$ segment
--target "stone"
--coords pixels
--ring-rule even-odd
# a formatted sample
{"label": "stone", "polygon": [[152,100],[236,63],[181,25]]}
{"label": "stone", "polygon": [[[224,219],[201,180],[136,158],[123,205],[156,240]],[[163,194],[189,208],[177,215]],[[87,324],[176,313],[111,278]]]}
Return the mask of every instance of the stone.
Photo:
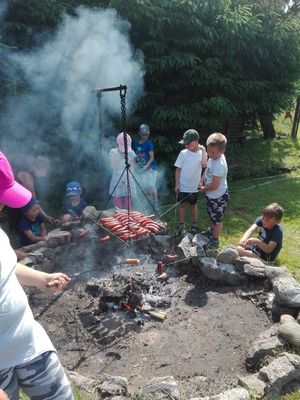
{"label": "stone", "polygon": [[71,233],[67,231],[62,231],[58,228],[51,231],[49,232],[45,239],[46,242],[49,247],[56,247],[65,245],[71,242],[71,237],[72,239]]}
{"label": "stone", "polygon": [[276,301],[280,304],[287,306],[291,308],[300,308],[300,284],[291,276],[285,276],[277,278],[273,281],[273,289],[275,296]]}
{"label": "stone", "polygon": [[198,247],[202,247],[202,248],[208,243],[209,239],[207,236],[200,234],[195,234],[192,240],[193,245],[197,246]]}
{"label": "stone", "polygon": [[278,303],[275,298],[275,294],[273,293],[269,293],[269,294],[265,305],[267,313],[269,311],[274,322],[278,322],[279,321],[282,314],[289,314],[294,317],[296,317],[298,312],[298,310],[297,309],[289,308],[289,307],[278,304]]}
{"label": "stone", "polygon": [[197,256],[197,245],[194,243],[193,245],[191,239],[192,239],[192,235],[188,235],[190,234],[186,235],[185,235],[177,247],[182,251],[183,257],[181,255],[180,258],[186,258],[190,259]]}
{"label": "stone", "polygon": [[239,257],[235,260],[235,264],[242,269],[244,265],[244,264],[248,264],[255,268],[265,268],[265,265],[263,261],[259,259],[255,258],[248,257],[242,256],[244,257]]}
{"label": "stone", "polygon": [[253,342],[247,354],[246,359],[246,365],[249,370],[256,370],[262,363],[267,356],[273,356],[278,352],[283,350],[285,344],[285,340],[276,336],[264,337],[260,337]]}
{"label": "stone", "polygon": [[244,264],[243,267],[243,272],[247,275],[256,277],[261,278],[265,278],[266,274],[265,272],[265,268],[255,267],[254,267],[250,264]]}
{"label": "stone", "polygon": [[290,275],[286,267],[277,267],[265,265],[265,270],[267,278],[271,280],[272,281],[277,278]]}
{"label": "stone", "polygon": [[99,216],[101,213],[102,212],[98,210],[93,206],[87,206],[83,209],[82,214],[83,218],[90,220],[98,220]]}
{"label": "stone", "polygon": [[46,243],[45,241],[41,241],[27,246],[25,246],[19,249],[19,250],[24,251],[27,253],[31,252],[44,247],[48,245]]}
{"label": "stone", "polygon": [[232,264],[217,263],[217,259],[209,257],[205,257],[200,259],[199,258],[200,269],[204,276],[212,280],[231,284],[232,285],[238,285],[245,282],[245,278],[240,275],[236,270],[234,265]]}
{"label": "stone", "polygon": [[35,264],[33,260],[29,257],[27,256],[24,258],[17,262],[20,264],[27,266],[31,266]]}
{"label": "stone", "polygon": [[299,382],[300,378],[300,356],[295,354],[283,353],[268,365],[261,368],[258,374],[258,378],[262,380],[266,383],[266,388],[265,393],[270,397],[280,396],[283,392],[285,387],[294,382],[294,381]]}
{"label": "stone", "polygon": [[251,393],[253,394],[255,398],[260,398],[264,396],[266,384],[261,380],[258,377],[258,373],[254,374],[238,377],[238,384],[245,388]]}
{"label": "stone", "polygon": [[180,394],[178,386],[173,376],[166,376],[164,377],[155,377],[148,383],[144,386],[142,390],[143,394],[151,396],[151,398],[165,399],[180,400]]}
{"label": "stone", "polygon": [[84,376],[74,371],[68,371],[68,377],[70,378],[71,382],[75,384],[77,387],[82,388],[86,390],[90,390],[93,389],[94,386],[96,386],[96,382],[95,380]]}
{"label": "stone", "polygon": [[208,257],[213,258],[217,258],[218,255],[220,251],[217,249],[208,249],[206,250],[205,251],[205,256]]}
{"label": "stone", "polygon": [[297,322],[292,316],[288,315],[282,315],[280,320],[280,324],[278,329],[280,334],[286,341],[288,343],[293,346],[300,347],[300,326]]}
{"label": "stone", "polygon": [[236,286],[241,285],[247,283],[247,278],[243,276],[239,273],[235,267],[235,265],[230,263],[223,263],[217,262],[218,266],[221,271],[223,271],[225,279],[225,282],[230,284],[231,285]]}
{"label": "stone", "polygon": [[103,395],[119,395],[126,396],[128,393],[128,382],[126,378],[119,376],[112,376],[107,378],[104,382],[97,386],[97,388],[101,393]]}
{"label": "stone", "polygon": [[300,313],[299,311],[297,318],[296,319],[298,324],[300,324]]}
{"label": "stone", "polygon": [[147,294],[143,295],[143,303],[144,301],[148,303],[153,307],[169,307],[171,304],[171,298],[167,296],[162,296],[151,294]]}
{"label": "stone", "polygon": [[217,395],[193,398],[189,400],[250,400],[251,398],[250,393],[245,388],[239,387],[238,388],[234,388],[223,392]]}
{"label": "stone", "polygon": [[217,257],[217,261],[221,263],[234,263],[235,261],[239,256],[238,252],[237,247],[231,245],[226,248],[221,250]]}

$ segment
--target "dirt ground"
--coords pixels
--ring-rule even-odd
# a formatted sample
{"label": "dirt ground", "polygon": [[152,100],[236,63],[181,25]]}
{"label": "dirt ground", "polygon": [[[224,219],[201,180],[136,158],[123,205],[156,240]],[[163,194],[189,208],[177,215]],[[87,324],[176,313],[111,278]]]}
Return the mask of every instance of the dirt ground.
{"label": "dirt ground", "polygon": [[[233,288],[220,286],[205,279],[191,268],[187,269],[173,265],[166,269],[171,278],[163,286],[164,293],[170,295],[171,306],[163,309],[167,312],[167,318],[162,322],[142,314],[137,319],[122,310],[100,312],[98,307],[99,299],[86,292],[86,282],[93,277],[107,279],[120,272],[139,275],[148,274],[153,277],[156,265],[155,261],[145,257],[141,266],[102,267],[98,270],[75,278],[67,290],[57,295],[39,290],[31,290],[29,297],[34,314],[49,334],[59,353],[61,359],[66,368],[99,380],[106,374],[123,376],[128,379],[131,392],[141,387],[153,377],[172,375],[180,385],[183,398],[187,398],[218,393],[237,384],[237,375],[245,373],[245,357],[251,342],[263,331],[270,327],[271,323],[265,314],[250,301],[242,300]],[[76,272],[86,257],[79,249],[73,246],[68,251],[68,257],[57,257],[58,269],[69,274]],[[84,271],[92,265],[91,261],[85,264]]]}

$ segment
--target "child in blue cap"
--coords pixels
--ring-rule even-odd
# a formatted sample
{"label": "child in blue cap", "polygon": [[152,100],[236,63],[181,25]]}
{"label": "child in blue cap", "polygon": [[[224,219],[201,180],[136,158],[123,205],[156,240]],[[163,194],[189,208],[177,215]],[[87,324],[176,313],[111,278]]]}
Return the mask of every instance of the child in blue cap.
{"label": "child in blue cap", "polygon": [[62,211],[62,218],[61,216],[62,223],[67,225],[71,222],[76,222],[76,221],[80,222],[80,218],[84,209],[87,205],[85,201],[81,198],[82,190],[80,184],[76,181],[69,181],[66,186],[66,194],[65,192],[66,197]]}

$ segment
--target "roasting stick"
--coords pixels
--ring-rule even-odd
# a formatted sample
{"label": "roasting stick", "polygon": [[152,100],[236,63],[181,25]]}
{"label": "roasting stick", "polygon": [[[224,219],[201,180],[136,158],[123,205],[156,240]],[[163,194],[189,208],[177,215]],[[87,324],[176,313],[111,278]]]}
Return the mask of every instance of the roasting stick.
{"label": "roasting stick", "polygon": [[79,276],[86,273],[100,269],[105,268],[121,265],[125,264],[128,265],[140,265],[141,263],[139,259],[135,258],[129,258],[117,263],[109,264],[102,266],[102,265],[96,268],[89,269],[89,270],[78,272],[70,276],[70,278],[78,277]]}

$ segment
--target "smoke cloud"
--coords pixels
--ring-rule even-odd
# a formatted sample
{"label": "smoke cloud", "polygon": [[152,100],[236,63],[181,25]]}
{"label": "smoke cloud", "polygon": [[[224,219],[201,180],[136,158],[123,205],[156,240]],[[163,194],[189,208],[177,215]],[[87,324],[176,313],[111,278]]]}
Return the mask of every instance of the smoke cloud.
{"label": "smoke cloud", "polygon": [[[82,184],[87,190],[91,173],[95,174],[100,164],[98,118],[96,95],[93,89],[127,84],[127,112],[130,112],[143,92],[143,55],[133,49],[128,36],[130,25],[119,17],[114,9],[94,10],[83,8],[78,8],[75,16],[65,16],[61,25],[54,37],[37,50],[21,53],[14,53],[9,55],[11,61],[17,65],[30,89],[22,95],[18,94],[9,98],[0,117],[2,131],[6,134],[2,137],[1,148],[8,153],[48,154],[57,169],[64,169],[59,173],[65,175],[65,179],[86,179]],[[102,94],[102,110],[104,134],[112,140],[106,144],[106,149],[114,146],[114,139],[117,132],[112,130],[111,120],[120,118],[120,99],[118,91]],[[70,156],[73,164],[63,168],[64,162]],[[87,165],[89,171],[84,175],[82,167]],[[5,4],[0,10],[3,16]],[[99,170],[99,183],[101,178]]]}

